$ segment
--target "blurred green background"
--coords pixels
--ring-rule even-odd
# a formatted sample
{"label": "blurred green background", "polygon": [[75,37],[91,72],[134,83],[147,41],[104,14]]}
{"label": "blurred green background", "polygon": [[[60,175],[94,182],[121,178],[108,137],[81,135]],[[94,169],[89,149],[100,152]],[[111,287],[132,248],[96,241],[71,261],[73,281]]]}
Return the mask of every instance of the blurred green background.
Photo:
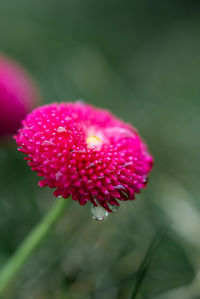
{"label": "blurred green background", "polygon": [[[69,210],[58,225],[34,254],[5,294],[5,299],[65,299],[114,299],[129,298],[135,281],[135,274],[143,259],[154,236],[166,222],[171,226],[156,251],[139,292],[137,299],[157,298],[162,299],[200,299],[200,209],[199,192],[200,140],[199,136],[200,110],[200,1],[116,0],[86,1],[76,0],[17,0],[0,0],[0,51],[21,62],[33,75],[41,90],[43,103],[49,103],[53,101],[71,101],[82,99],[90,103],[109,109],[120,117],[136,126],[148,145],[155,159],[155,166],[147,189],[133,202],[122,203],[120,210],[101,223],[91,220],[89,205],[82,207],[75,202],[71,203]],[[51,189],[37,187],[38,178],[26,165],[22,155],[16,149],[16,145],[13,143],[0,145],[0,267],[9,258],[34,226],[50,208],[54,200]]]}

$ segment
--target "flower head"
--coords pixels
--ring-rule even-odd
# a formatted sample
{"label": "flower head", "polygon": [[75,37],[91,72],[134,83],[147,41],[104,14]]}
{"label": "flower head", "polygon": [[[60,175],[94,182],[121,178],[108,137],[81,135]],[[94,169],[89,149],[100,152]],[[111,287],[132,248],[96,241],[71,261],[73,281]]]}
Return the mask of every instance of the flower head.
{"label": "flower head", "polygon": [[37,108],[25,118],[23,125],[15,137],[20,151],[28,155],[25,159],[27,160],[30,167],[40,176],[45,178],[38,184],[41,186],[48,186],[51,188],[56,188],[54,195],[66,198],[71,195],[73,200],[78,201],[81,205],[85,205],[90,200],[95,206],[100,205],[105,208],[108,212],[112,212],[112,206],[119,206],[118,200],[133,200],[136,193],[146,186],[148,176],[153,164],[153,159],[147,150],[147,148],[133,127],[117,118],[109,112],[80,102],[74,103],[55,103]]}
{"label": "flower head", "polygon": [[38,100],[38,94],[35,85],[33,81],[23,68],[17,63],[9,59],[2,55],[0,55],[0,136],[11,134],[15,133],[20,126],[21,121],[30,110],[34,107]]}

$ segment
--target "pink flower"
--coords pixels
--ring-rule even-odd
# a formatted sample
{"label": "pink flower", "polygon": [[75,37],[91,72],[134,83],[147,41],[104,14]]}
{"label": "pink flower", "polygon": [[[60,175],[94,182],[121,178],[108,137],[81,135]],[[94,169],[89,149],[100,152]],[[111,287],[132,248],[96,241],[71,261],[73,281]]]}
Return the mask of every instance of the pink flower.
{"label": "pink flower", "polygon": [[0,54],[0,136],[15,133],[20,126],[21,121],[25,116],[36,104],[38,100],[38,94],[34,83],[32,79],[20,65]]}
{"label": "pink flower", "polygon": [[112,212],[112,206],[119,206],[118,200],[133,200],[140,189],[145,187],[147,182],[147,178],[153,164],[153,159],[147,150],[147,148],[133,127],[117,118],[109,112],[80,102],[74,103],[55,103],[37,108],[31,113],[26,118],[23,122],[23,126],[15,137],[20,151],[28,155],[25,159],[28,161],[28,165],[42,177],[45,178],[38,184],[42,187],[47,185],[51,188],[56,188],[53,194],[57,197],[62,196],[66,198],[72,195],[72,199],[84,206],[89,200],[96,206],[99,204],[109,212]]}

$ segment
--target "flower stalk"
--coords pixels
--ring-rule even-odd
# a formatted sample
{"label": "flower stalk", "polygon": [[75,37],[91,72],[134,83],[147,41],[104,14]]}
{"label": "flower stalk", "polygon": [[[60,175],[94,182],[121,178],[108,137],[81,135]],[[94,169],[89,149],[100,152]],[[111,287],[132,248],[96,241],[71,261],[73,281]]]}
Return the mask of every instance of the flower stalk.
{"label": "flower stalk", "polygon": [[65,199],[57,199],[50,211],[47,214],[39,223],[28,236],[16,252],[10,259],[2,269],[0,269],[0,298],[3,293],[18,273],[28,259],[35,250],[41,243],[45,238],[51,229],[58,221],[68,208],[69,203],[70,199]]}

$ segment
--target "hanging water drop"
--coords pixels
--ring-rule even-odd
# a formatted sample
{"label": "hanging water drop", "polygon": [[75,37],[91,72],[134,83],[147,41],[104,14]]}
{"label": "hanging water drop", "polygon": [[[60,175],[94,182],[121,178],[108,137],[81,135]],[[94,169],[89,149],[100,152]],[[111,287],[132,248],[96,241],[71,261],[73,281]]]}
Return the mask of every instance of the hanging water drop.
{"label": "hanging water drop", "polygon": [[126,189],[123,185],[119,184],[119,185],[114,186],[115,189],[123,190],[127,190]]}
{"label": "hanging water drop", "polygon": [[115,205],[109,205],[109,209],[110,208],[112,212],[116,212],[119,208],[119,206]]}
{"label": "hanging water drop", "polygon": [[91,209],[91,214],[93,219],[97,221],[102,221],[108,216],[108,212],[102,207],[100,206],[96,206],[92,204]]}

